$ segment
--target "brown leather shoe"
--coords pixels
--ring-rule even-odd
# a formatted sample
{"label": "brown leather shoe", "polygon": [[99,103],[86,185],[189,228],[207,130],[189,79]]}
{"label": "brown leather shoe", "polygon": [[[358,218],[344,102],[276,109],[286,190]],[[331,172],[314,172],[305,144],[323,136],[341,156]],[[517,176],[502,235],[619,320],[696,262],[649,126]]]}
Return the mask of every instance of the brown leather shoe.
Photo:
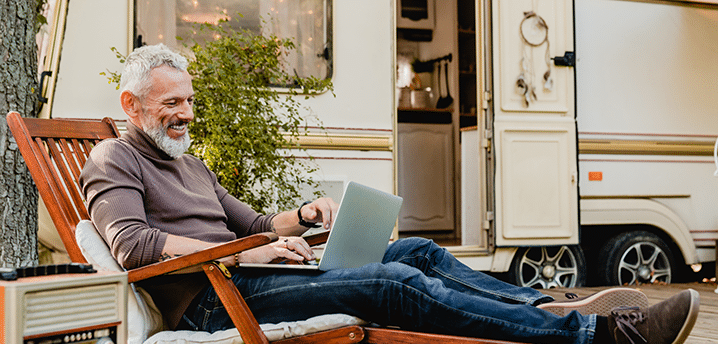
{"label": "brown leather shoe", "polygon": [[595,314],[602,316],[609,316],[614,308],[622,306],[633,306],[641,308],[647,308],[649,304],[647,296],[639,290],[630,288],[611,288],[580,298],[576,294],[566,293],[567,300],[563,300],[550,302],[539,305],[537,307],[545,310],[560,316],[564,316],[574,310],[584,315]]}
{"label": "brown leather shoe", "polygon": [[622,307],[614,309],[608,320],[609,331],[613,336],[617,344],[636,344],[640,343],[663,344],[679,344],[685,341],[695,324],[699,311],[700,298],[699,293],[692,289],[688,289],[662,302],[648,308]]}

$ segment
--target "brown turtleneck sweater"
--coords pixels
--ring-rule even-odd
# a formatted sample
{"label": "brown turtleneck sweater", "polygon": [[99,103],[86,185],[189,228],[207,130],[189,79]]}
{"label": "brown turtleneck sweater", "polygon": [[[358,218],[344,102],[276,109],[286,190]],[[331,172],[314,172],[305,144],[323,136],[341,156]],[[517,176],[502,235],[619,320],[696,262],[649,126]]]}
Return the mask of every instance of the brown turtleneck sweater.
{"label": "brown turtleneck sweater", "polygon": [[[226,242],[252,234],[270,230],[270,223],[274,215],[260,215],[228,193],[217,181],[216,175],[212,172],[198,159],[188,154],[174,160],[158,148],[150,137],[132,123],[128,122],[128,130],[120,139],[107,139],[94,147],[80,177],[82,189],[91,218],[110,248],[113,255],[124,268],[131,269],[158,262],[168,234],[192,238],[212,243]],[[174,329],[192,299],[209,283],[204,274],[193,274],[160,276],[139,284],[149,292],[170,327]]]}

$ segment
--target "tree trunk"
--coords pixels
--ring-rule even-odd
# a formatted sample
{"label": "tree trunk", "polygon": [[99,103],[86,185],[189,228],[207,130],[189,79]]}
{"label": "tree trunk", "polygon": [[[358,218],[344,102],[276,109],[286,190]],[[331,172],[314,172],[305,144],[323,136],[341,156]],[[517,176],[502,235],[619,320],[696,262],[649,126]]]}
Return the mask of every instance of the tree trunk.
{"label": "tree trunk", "polygon": [[36,117],[37,63],[37,49],[35,24],[37,20],[36,13],[37,0],[3,0],[0,4],[0,264],[4,267],[37,265],[37,191],[21,155],[7,125],[6,116],[9,111],[16,111],[25,116]]}

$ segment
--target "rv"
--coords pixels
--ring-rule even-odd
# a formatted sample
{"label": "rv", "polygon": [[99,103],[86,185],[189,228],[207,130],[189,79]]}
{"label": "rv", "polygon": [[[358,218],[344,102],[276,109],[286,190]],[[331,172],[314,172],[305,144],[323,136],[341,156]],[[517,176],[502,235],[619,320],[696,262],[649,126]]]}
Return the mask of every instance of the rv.
{"label": "rv", "polygon": [[[355,1],[333,0],[169,0],[165,1],[115,0],[54,0],[42,52],[43,118],[126,118],[118,104],[119,92],[99,73],[123,68],[111,48],[126,54],[139,45],[162,42],[181,50],[175,37],[192,35],[192,23],[212,23],[241,14],[240,22],[253,27],[266,18],[276,33],[298,40],[300,55],[291,58],[292,67],[304,74],[331,79],[335,91],[299,100],[324,124],[300,139],[320,168],[315,177],[329,196],[340,200],[345,183],[354,181],[405,197],[394,237],[421,236],[435,240],[474,269],[501,273],[513,283],[540,288],[578,286],[587,283],[627,285],[676,281],[685,271],[700,270],[701,264],[715,261],[715,242],[718,237],[718,180],[714,176],[714,143],[718,132],[716,84],[718,77],[718,0],[377,0]],[[41,220],[40,241],[62,251],[49,220]]]}

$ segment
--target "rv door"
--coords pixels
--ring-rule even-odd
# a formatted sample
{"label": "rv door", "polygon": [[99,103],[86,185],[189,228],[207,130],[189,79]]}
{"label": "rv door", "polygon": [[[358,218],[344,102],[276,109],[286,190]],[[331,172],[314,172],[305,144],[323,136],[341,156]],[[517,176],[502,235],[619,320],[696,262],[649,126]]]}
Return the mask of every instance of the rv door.
{"label": "rv door", "polygon": [[573,1],[499,0],[492,2],[492,30],[493,112],[488,111],[493,117],[494,165],[495,246],[557,245],[577,244],[579,240],[577,155],[576,148],[577,137],[575,112],[574,41]]}

